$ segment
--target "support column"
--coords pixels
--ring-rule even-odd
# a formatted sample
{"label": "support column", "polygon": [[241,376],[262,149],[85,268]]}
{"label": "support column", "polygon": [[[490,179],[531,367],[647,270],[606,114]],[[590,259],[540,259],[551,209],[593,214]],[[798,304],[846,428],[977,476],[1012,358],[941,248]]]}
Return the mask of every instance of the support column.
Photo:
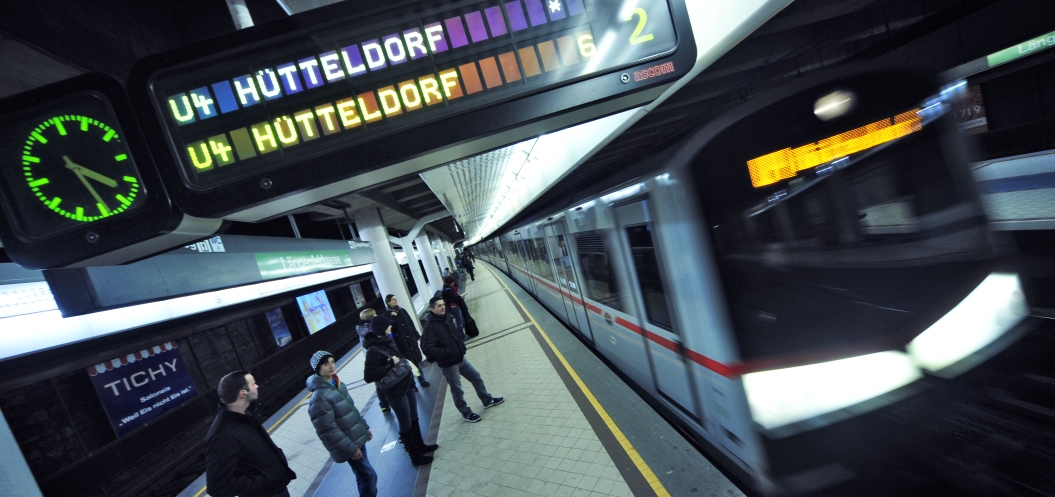
{"label": "support column", "polygon": [[425,277],[418,262],[418,258],[415,253],[413,244],[414,240],[408,237],[401,238],[401,244],[408,263],[413,278],[424,304],[427,306],[428,302],[432,295]]}
{"label": "support column", "polygon": [[381,293],[382,300],[386,294],[394,294],[402,306],[412,310],[413,304],[406,286],[400,269],[393,252],[386,227],[383,223],[379,210],[375,208],[370,208],[357,212],[354,217],[356,225],[363,240],[371,242],[377,261],[370,266]]}
{"label": "support column", "polygon": [[17,495],[29,497],[40,497],[42,494],[14,436],[9,427],[2,413],[0,413],[0,451],[7,455],[0,460],[0,489],[4,495]]}
{"label": "support column", "polygon": [[441,274],[441,270],[437,267],[435,255],[426,232],[422,231],[415,241],[416,245],[430,283],[431,293],[442,290],[443,284]]}

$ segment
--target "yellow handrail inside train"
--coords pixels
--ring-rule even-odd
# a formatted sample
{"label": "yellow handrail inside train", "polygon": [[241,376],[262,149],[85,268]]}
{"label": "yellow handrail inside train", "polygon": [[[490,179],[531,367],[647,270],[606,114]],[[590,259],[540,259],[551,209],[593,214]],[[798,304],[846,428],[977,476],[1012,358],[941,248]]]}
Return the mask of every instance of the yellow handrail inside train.
{"label": "yellow handrail inside train", "polygon": [[747,161],[752,185],[756,188],[772,184],[795,176],[797,172],[828,163],[833,160],[883,144],[922,129],[922,124],[918,109],[916,109],[815,142],[796,148],[787,148]]}

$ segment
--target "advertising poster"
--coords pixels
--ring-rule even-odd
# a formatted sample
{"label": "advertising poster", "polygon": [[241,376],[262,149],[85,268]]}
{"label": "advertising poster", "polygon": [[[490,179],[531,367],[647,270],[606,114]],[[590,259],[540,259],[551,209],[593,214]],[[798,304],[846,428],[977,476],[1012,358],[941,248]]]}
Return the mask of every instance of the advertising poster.
{"label": "advertising poster", "polygon": [[370,280],[374,293],[374,295],[383,298],[383,297],[376,281],[373,277]]}
{"label": "advertising poster", "polygon": [[361,283],[356,283],[350,286],[350,287],[356,307],[357,308],[361,308],[366,305],[366,300],[362,288]]}
{"label": "advertising poster", "polygon": [[122,436],[196,397],[197,393],[186,365],[174,341],[159,345],[89,367],[87,371],[115,431],[118,436]]}
{"label": "advertising poster", "polygon": [[311,334],[313,334],[325,327],[335,322],[336,320],[328,301],[325,290],[321,290],[304,296],[297,297],[298,305]]}
{"label": "advertising poster", "polygon": [[283,314],[280,308],[276,308],[265,312],[265,315],[275,338],[277,344],[282,347],[291,342],[292,338]]}

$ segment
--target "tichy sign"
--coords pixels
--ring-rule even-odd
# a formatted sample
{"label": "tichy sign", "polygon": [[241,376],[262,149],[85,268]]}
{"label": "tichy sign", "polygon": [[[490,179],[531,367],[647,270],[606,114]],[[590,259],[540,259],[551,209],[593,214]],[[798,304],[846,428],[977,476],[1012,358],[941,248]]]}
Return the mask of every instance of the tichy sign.
{"label": "tichy sign", "polygon": [[197,393],[186,365],[174,341],[162,344],[90,367],[87,371],[117,435],[122,436],[196,397]]}

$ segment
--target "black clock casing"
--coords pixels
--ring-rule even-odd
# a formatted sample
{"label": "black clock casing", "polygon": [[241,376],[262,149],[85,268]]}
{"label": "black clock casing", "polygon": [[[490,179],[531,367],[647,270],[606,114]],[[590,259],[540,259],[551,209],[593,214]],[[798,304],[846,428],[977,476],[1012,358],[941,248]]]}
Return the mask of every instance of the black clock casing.
{"label": "black clock casing", "polygon": [[183,216],[171,203],[160,180],[151,152],[140,130],[121,83],[105,74],[87,74],[0,100],[0,239],[9,257],[24,267],[35,268],[65,267],[166,233],[176,228]]}

